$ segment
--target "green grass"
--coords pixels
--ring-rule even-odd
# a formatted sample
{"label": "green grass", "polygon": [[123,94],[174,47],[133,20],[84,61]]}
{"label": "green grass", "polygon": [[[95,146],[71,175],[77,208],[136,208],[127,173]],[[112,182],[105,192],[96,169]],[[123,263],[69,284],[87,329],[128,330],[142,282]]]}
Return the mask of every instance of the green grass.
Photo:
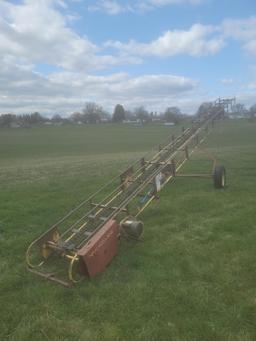
{"label": "green grass", "polygon": [[[149,125],[141,128],[122,125],[112,125],[65,127],[40,127],[32,129],[0,130],[0,179],[1,183],[0,200],[0,303],[0,340],[90,340],[173,340],[177,341],[218,340],[243,341],[256,340],[256,251],[256,124],[244,120],[223,122],[217,126],[204,145],[226,166],[228,177],[228,186],[225,190],[215,191],[210,180],[177,179],[162,191],[160,200],[154,202],[141,217],[145,224],[144,241],[135,243],[122,240],[119,247],[119,253],[105,273],[94,279],[82,283],[70,290],[39,279],[26,272],[24,258],[26,248],[31,241],[68,210],[97,189],[154,145],[167,137],[173,128]],[[208,164],[201,162],[187,164],[185,169],[190,170],[197,166],[204,171]],[[202,159],[201,155],[195,154],[194,158]]]}

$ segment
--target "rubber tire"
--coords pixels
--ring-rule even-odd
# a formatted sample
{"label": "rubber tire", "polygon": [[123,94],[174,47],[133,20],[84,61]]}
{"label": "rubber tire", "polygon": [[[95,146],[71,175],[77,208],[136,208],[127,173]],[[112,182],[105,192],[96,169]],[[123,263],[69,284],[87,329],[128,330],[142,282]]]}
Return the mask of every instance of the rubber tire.
{"label": "rubber tire", "polygon": [[213,177],[214,187],[217,189],[223,189],[226,185],[226,171],[224,166],[216,166],[214,170]]}

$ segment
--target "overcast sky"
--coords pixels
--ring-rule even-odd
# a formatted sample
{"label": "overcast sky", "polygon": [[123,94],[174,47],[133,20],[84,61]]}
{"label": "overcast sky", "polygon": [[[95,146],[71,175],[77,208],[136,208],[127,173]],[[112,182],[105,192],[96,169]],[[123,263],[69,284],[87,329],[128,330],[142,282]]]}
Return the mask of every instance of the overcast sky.
{"label": "overcast sky", "polygon": [[117,103],[122,103],[128,110],[143,104],[148,110],[157,111],[163,110],[168,106],[179,106],[184,112],[192,113],[201,102],[219,97],[236,96],[239,101],[247,105],[256,104],[256,0],[140,0],[20,0],[10,1],[0,0],[0,113],[22,113],[38,111],[47,115],[58,113],[65,115],[81,110],[85,102],[94,101],[101,105],[111,112]]}

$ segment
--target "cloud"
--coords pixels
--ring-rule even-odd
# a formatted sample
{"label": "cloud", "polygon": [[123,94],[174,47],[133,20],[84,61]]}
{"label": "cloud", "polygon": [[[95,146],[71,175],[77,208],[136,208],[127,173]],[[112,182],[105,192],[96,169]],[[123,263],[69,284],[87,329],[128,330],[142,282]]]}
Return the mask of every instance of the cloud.
{"label": "cloud", "polygon": [[250,54],[256,56],[256,39],[254,40],[252,40],[248,42],[244,45],[244,49]]}
{"label": "cloud", "polygon": [[156,9],[157,8],[166,6],[171,5],[179,5],[183,4],[196,5],[201,3],[206,0],[154,0],[134,1],[130,1],[104,0],[96,2],[96,4],[88,6],[88,11],[102,11],[108,13],[106,14],[115,15],[126,12],[144,12]]}
{"label": "cloud", "polygon": [[[110,47],[115,49],[123,54],[142,57],[146,56],[165,57],[171,57],[180,54],[185,54],[195,57],[199,57],[209,55],[213,55],[217,53],[232,39],[242,43],[243,49],[249,54],[256,57],[256,16],[244,19],[226,19],[220,24],[215,26],[209,25],[203,25],[198,23],[193,25],[188,30],[169,30],[165,32],[156,39],[150,42],[139,42],[135,40],[131,40],[126,43],[118,41],[108,41],[105,43],[105,47]],[[153,2],[166,3],[167,1],[157,0]]]}
{"label": "cloud", "polygon": [[[250,71],[250,81],[248,85],[247,86],[248,89],[251,90],[255,91],[256,89],[256,67],[255,65],[251,65],[249,69]],[[256,102],[256,96],[254,96],[255,98],[255,104]]]}
{"label": "cloud", "polygon": [[[161,110],[170,105],[178,105],[186,109],[195,102],[196,94],[200,93],[198,81],[185,77],[166,74],[148,74],[130,77],[127,73],[116,73],[103,76],[95,76],[92,72],[117,65],[142,63],[146,57],[167,58],[182,54],[198,57],[208,55],[213,55],[220,51],[229,39],[241,41],[245,50],[253,55],[256,51],[255,18],[241,19],[228,19],[217,26],[196,24],[187,29],[166,31],[156,39],[146,43],[133,40],[128,42],[108,41],[102,46],[95,45],[88,37],[80,35],[69,26],[70,22],[79,18],[69,11],[69,2],[60,0],[25,0],[21,3],[17,4],[6,1],[0,1],[0,104],[1,112],[7,112],[12,111],[18,113],[30,112],[36,110],[46,114],[59,113],[70,113],[75,110],[80,110],[86,101],[95,101],[111,110],[115,104],[119,102],[129,108],[144,104],[151,110]],[[154,0],[147,0],[139,3],[150,6],[161,6],[180,1]],[[122,11],[124,7],[119,7],[120,2],[108,0],[108,9],[111,13]],[[57,71],[46,74],[34,71],[40,69],[40,64],[51,65],[50,69]],[[125,11],[132,11],[135,7],[126,7]],[[251,87],[252,91],[254,86],[252,81]],[[192,3],[196,1],[183,1]]]}
{"label": "cloud", "polygon": [[[94,101],[100,103],[111,110],[116,103],[120,102],[127,106],[147,105],[151,108],[162,108],[178,98],[194,90],[197,86],[197,82],[188,78],[170,75],[147,75],[132,77],[125,73],[119,73],[102,76],[89,75],[93,71],[105,67],[124,64],[142,63],[141,57],[130,55],[121,51],[115,55],[101,53],[102,49],[94,44],[86,37],[81,37],[67,25],[70,19],[65,2],[58,0],[41,0],[35,1],[27,0],[20,4],[12,4],[8,2],[0,2],[0,101],[1,113],[10,111],[18,113],[32,112],[36,110],[47,114],[59,112],[68,113],[81,108],[86,101]],[[40,69],[40,64],[49,65],[51,70],[59,70],[48,75],[34,71]],[[61,11],[57,9],[61,5]]]}
{"label": "cloud", "polygon": [[256,17],[254,16],[248,18],[242,19],[228,19],[224,20],[221,26],[221,31],[222,29],[224,39],[232,39],[244,43],[243,47],[245,51],[246,51],[250,54],[255,56],[256,54]]}
{"label": "cloud", "polygon": [[11,56],[23,61],[33,63],[48,63],[65,69],[89,71],[103,68],[124,63],[135,63],[139,62],[133,58],[123,58],[120,56],[104,55],[98,46],[94,44],[85,36],[81,37],[75,31],[68,27],[68,23],[70,20],[70,14],[65,15],[56,9],[57,5],[65,9],[65,2],[58,0],[40,0],[36,1],[30,0],[26,0],[22,5],[15,5],[8,2],[0,2],[0,58]]}
{"label": "cloud", "polygon": [[221,83],[225,85],[230,85],[234,83],[234,80],[231,78],[225,78],[221,80]]}
{"label": "cloud", "polygon": [[30,112],[35,110],[46,114],[61,113],[70,113],[76,110],[80,110],[86,101],[95,101],[110,110],[119,102],[130,108],[140,105],[145,105],[156,110],[161,109],[168,105],[172,104],[180,98],[194,91],[198,86],[196,81],[188,78],[170,75],[148,75],[132,77],[125,73],[112,74],[108,76],[97,76],[82,74],[75,72],[58,72],[50,74],[46,76],[34,72],[32,66],[16,65],[6,62],[0,65],[0,104],[2,113],[12,111],[18,113]]}
{"label": "cloud", "polygon": [[253,87],[251,92],[244,92],[239,93],[236,95],[236,99],[237,103],[241,103],[249,107],[256,104],[255,95],[255,88],[254,90]]}
{"label": "cloud", "polygon": [[213,35],[218,31],[215,27],[200,24],[196,24],[187,30],[178,30],[168,31],[164,33],[157,39],[149,43],[142,43],[132,40],[127,43],[122,43],[118,41],[109,41],[105,43],[105,46],[115,48],[130,55],[148,56],[167,57],[182,54],[187,54],[196,57],[217,53],[224,45],[223,39],[219,36]]}
{"label": "cloud", "polygon": [[127,4],[126,5],[122,4],[117,1],[113,0],[105,0],[92,5],[88,6],[88,10],[91,11],[103,11],[111,15],[116,15],[122,13],[122,12],[133,11],[133,7]]}
{"label": "cloud", "polygon": [[185,3],[194,4],[198,4],[202,2],[204,0],[146,0],[145,3],[148,3],[155,6],[163,6],[171,4],[180,4]]}
{"label": "cloud", "polygon": [[251,90],[255,90],[256,88],[256,82],[251,82],[248,86],[249,89]]}

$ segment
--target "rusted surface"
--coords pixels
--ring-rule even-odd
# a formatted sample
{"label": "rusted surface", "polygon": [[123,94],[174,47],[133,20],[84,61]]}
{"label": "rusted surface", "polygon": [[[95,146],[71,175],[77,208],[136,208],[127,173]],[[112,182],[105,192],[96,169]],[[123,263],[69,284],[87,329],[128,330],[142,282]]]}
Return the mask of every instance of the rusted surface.
{"label": "rusted surface", "polygon": [[117,252],[117,248],[119,228],[117,221],[111,219],[81,248],[78,252],[78,256],[82,257],[83,260],[86,265],[89,276],[93,277],[100,273],[104,271],[106,267],[111,261]]}

